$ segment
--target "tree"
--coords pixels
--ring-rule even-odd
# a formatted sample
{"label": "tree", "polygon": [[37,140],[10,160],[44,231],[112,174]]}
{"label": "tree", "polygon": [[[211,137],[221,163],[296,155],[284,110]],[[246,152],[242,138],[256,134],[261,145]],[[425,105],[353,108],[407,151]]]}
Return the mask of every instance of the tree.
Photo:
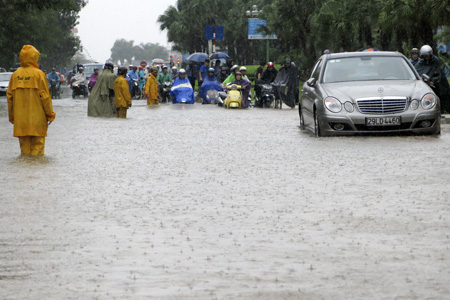
{"label": "tree", "polygon": [[133,40],[128,41],[124,39],[116,40],[111,50],[111,59],[114,63],[119,64],[124,64],[126,60],[126,62],[130,64],[135,64],[143,60],[149,61],[156,58],[168,59],[169,53],[167,49],[162,46],[158,44],[149,43],[137,45],[135,45]]}
{"label": "tree", "polygon": [[0,42],[0,65],[7,67],[12,66],[19,61],[18,56],[21,49],[24,44],[30,44],[36,47],[41,53],[41,57],[39,63],[45,68],[50,68],[53,66],[63,66],[67,64],[80,46],[80,40],[71,34],[71,29],[77,25],[78,13],[86,3],[81,0],[68,0],[64,1],[60,0],[33,1],[17,0],[2,0],[0,7]]}

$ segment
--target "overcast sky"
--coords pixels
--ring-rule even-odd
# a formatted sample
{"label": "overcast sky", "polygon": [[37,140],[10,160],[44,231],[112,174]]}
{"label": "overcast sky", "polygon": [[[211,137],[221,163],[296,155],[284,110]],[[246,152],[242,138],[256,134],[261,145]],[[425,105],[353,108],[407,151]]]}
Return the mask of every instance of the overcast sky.
{"label": "overcast sky", "polygon": [[91,58],[103,64],[110,56],[112,47],[116,39],[134,40],[135,44],[146,43],[158,43],[164,46],[168,46],[166,32],[161,32],[157,23],[157,18],[171,5],[175,5],[177,0],[89,0],[88,4],[81,10],[80,14],[78,29],[78,34],[85,49],[90,54]]}

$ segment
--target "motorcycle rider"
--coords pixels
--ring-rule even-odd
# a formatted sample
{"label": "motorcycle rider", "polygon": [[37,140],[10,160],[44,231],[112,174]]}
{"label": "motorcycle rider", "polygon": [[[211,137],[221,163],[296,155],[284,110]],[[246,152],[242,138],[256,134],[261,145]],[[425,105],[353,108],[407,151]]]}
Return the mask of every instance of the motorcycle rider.
{"label": "motorcycle rider", "polygon": [[[59,91],[61,79],[59,75],[56,72],[55,68],[52,68],[52,70],[47,76],[47,81],[50,83],[53,80],[57,81],[56,82],[56,87]],[[49,83],[49,88],[51,86]]]}
{"label": "motorcycle rider", "polygon": [[419,50],[417,48],[413,48],[411,51],[411,58],[409,60],[412,64],[414,66],[418,63],[419,59]]}
{"label": "motorcycle rider", "polygon": [[441,102],[441,113],[450,113],[450,89],[449,84],[445,75],[441,62],[437,57],[433,55],[433,49],[428,45],[423,45],[420,50],[420,58],[419,62],[414,66],[421,77],[424,73],[430,77],[430,86],[434,87],[434,91],[439,98]]}
{"label": "motorcycle rider", "polygon": [[165,65],[163,65],[162,70],[162,72],[158,74],[157,79],[157,81],[159,92],[160,97],[164,96],[163,95],[163,90],[165,81],[166,82],[173,82],[173,80],[171,76],[168,71],[168,67]]}
{"label": "motorcycle rider", "polygon": [[222,91],[222,88],[216,76],[215,75],[215,69],[213,68],[209,68],[208,70],[208,74],[204,79],[204,81],[199,91],[199,96],[203,99],[203,103],[201,104],[208,104],[207,95],[206,95],[208,90],[213,90]]}
{"label": "motorcycle rider", "polygon": [[78,72],[73,76],[71,80],[72,80],[71,86],[73,90],[73,86],[78,85],[79,85],[82,90],[85,92],[83,92],[87,97],[87,89],[86,91],[87,81],[86,76],[84,72],[84,68],[81,66],[78,67]]}
{"label": "motorcycle rider", "polygon": [[243,90],[242,91],[242,97],[241,108],[247,108],[249,105],[249,98],[251,91],[251,84],[249,81],[242,78],[242,74],[240,72],[236,72],[235,76],[235,80],[228,85],[230,85],[234,84],[242,86]]}
{"label": "motorcycle rider", "polygon": [[242,78],[248,81],[250,81],[247,75],[246,76],[247,68],[245,66],[241,66],[239,70],[239,72],[242,74]]}
{"label": "motorcycle rider", "polygon": [[94,72],[91,76],[89,82],[89,86],[88,84],[89,91],[92,91],[92,89],[96,83],[99,73],[99,69],[98,68],[94,68]]}
{"label": "motorcycle rider", "polygon": [[269,62],[267,63],[267,67],[262,73],[260,79],[255,81],[255,92],[258,98],[262,97],[261,96],[261,84],[271,84],[275,79],[278,73],[278,71],[274,68],[274,64],[273,62]]}
{"label": "motorcycle rider", "polygon": [[262,62],[261,60],[260,65],[257,69],[256,74],[256,80],[262,79],[261,78],[262,74],[264,70],[264,66],[267,64],[263,61]]}
{"label": "motorcycle rider", "polygon": [[174,81],[175,79],[178,75],[178,71],[177,67],[174,66],[172,67],[171,76]]}
{"label": "motorcycle rider", "polygon": [[299,87],[299,72],[297,67],[295,63],[291,62],[290,58],[286,58],[283,65],[278,72],[277,76],[274,81],[274,83],[277,88],[276,94],[288,107],[294,108],[298,101]]}
{"label": "motorcycle rider", "polygon": [[188,78],[193,89],[194,87],[195,89],[195,81],[199,79],[198,76],[198,71],[199,69],[197,65],[193,62],[191,62],[187,67],[186,69],[187,75]]}
{"label": "motorcycle rider", "polygon": [[231,73],[223,83],[223,85],[226,85],[232,82],[236,79],[235,74],[239,72],[239,66],[237,65],[233,65],[231,69]]}
{"label": "motorcycle rider", "polygon": [[228,73],[228,67],[224,66],[221,68],[221,72],[220,72],[217,77],[219,82],[222,84],[228,77],[229,76]]}

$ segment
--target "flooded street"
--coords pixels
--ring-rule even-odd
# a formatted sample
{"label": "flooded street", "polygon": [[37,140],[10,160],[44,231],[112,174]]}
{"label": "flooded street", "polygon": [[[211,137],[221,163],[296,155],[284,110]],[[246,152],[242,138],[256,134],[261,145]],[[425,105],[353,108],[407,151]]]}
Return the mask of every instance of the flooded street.
{"label": "flooded street", "polygon": [[265,299],[448,299],[450,292],[450,125],[442,125],[441,137],[402,136],[331,138],[315,138],[298,128],[298,111],[289,109],[278,110],[266,109],[231,110],[198,104],[185,106],[163,104],[150,109],[144,100],[134,101],[126,120],[87,117],[87,100],[53,100],[56,121],[49,127],[44,158],[21,157],[18,139],[13,137],[13,126],[8,122],[6,100],[2,95],[0,101],[0,299],[102,299]]}

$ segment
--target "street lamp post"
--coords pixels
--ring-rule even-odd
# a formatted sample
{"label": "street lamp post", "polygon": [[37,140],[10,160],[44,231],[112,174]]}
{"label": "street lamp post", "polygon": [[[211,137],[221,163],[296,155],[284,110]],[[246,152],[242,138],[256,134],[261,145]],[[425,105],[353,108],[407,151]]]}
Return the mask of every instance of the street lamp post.
{"label": "street lamp post", "polygon": [[[259,14],[260,14],[264,11],[258,9],[257,5],[253,5],[252,7],[252,11],[248,10],[247,9],[246,14],[249,19],[252,18],[257,18]],[[266,60],[268,63],[269,59],[269,39],[266,39]]]}

